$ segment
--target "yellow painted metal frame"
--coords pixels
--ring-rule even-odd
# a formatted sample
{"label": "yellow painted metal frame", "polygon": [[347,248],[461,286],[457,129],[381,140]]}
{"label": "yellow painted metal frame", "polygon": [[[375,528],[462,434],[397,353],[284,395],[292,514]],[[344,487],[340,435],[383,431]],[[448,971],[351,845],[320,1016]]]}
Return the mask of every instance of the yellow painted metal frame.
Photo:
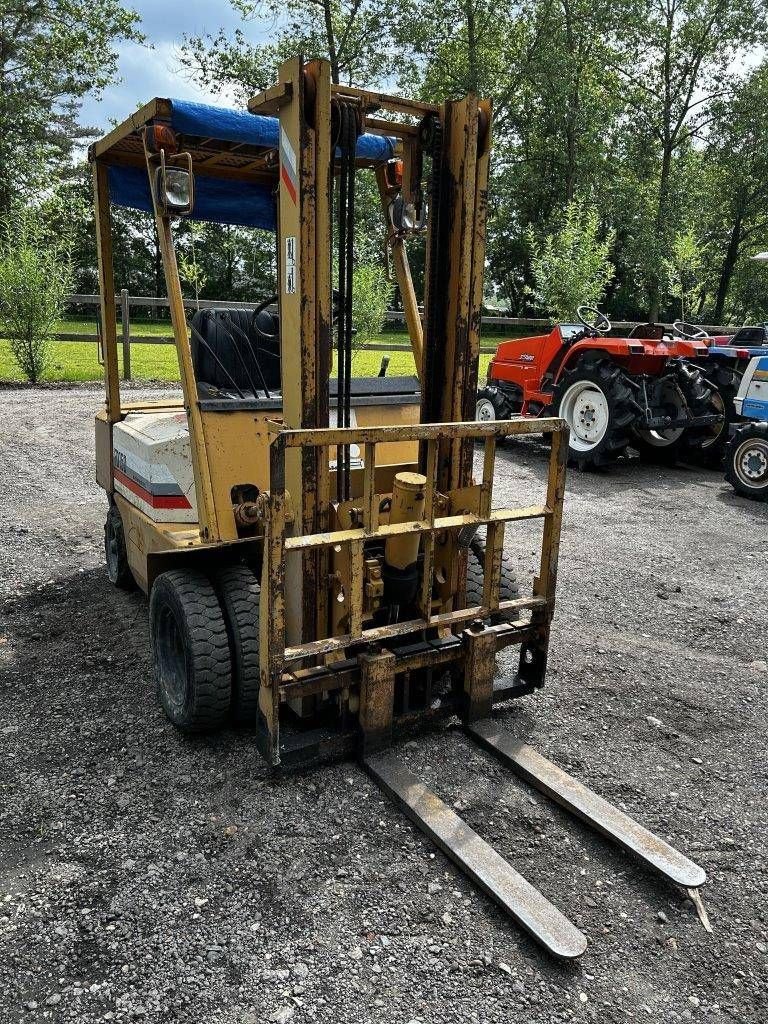
{"label": "yellow painted metal frame", "polygon": [[[337,654],[356,644],[380,644],[397,637],[433,629],[456,629],[500,612],[508,614],[530,609],[534,628],[547,629],[553,615],[567,455],[567,425],[559,418],[550,419],[424,424],[409,427],[341,428],[318,430],[287,430],[274,423],[270,448],[270,492],[263,508],[265,533],[261,589],[271,597],[260,618],[261,683],[260,706],[270,738],[269,758],[279,764],[279,707],[290,687],[290,672],[304,662]],[[286,526],[286,464],[289,451],[309,448],[326,450],[341,444],[361,445],[365,452],[358,527],[315,533],[301,533]],[[286,565],[293,552],[348,547],[351,555],[349,633],[298,644],[291,643],[286,630]],[[422,536],[424,551],[419,599],[420,618],[365,629],[363,625],[364,546],[367,542],[415,533]],[[379,498],[375,488],[376,445],[404,440],[420,441],[427,447],[427,466],[424,520],[393,524],[379,523]],[[433,613],[435,535],[482,527],[487,527],[483,604]],[[545,504],[521,508],[492,508],[496,445],[500,438],[551,432],[552,442]],[[435,469],[439,444],[447,437],[455,441],[483,441],[483,473],[480,483],[460,492],[464,503],[470,504],[468,491],[474,491],[478,510],[437,516]],[[544,531],[539,572],[531,597],[501,601],[499,593],[505,523],[543,519]]]}

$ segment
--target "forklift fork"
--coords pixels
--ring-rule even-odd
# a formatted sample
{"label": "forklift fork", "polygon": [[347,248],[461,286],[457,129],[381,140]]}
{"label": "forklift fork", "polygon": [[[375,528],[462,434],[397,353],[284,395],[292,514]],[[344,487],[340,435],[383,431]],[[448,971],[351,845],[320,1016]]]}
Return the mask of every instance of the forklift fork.
{"label": "forklift fork", "polygon": [[[429,837],[458,867],[554,957],[567,960],[582,956],[588,943],[584,934],[406,767],[392,750],[363,758],[363,766],[382,789],[425,835]],[[705,870],[531,748],[503,731],[491,718],[465,724],[466,733],[526,781],[592,828],[689,893],[701,916],[702,912],[697,890],[706,880]],[[705,913],[701,920],[707,925]]]}

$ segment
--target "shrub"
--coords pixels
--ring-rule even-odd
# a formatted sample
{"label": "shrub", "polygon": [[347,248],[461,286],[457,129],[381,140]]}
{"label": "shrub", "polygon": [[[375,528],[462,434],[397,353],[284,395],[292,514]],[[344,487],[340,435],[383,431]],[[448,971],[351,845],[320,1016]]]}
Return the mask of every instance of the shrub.
{"label": "shrub", "polygon": [[17,207],[9,213],[0,227],[0,330],[9,337],[10,346],[14,359],[25,378],[34,384],[41,379],[50,361],[51,353],[51,335],[62,314],[65,300],[72,287],[72,271],[69,255],[59,241],[47,237],[40,211],[32,207]]}
{"label": "shrub", "polygon": [[386,313],[394,295],[394,284],[389,280],[385,269],[376,263],[361,263],[355,267],[353,274],[353,302],[352,315],[353,325],[356,331],[353,344],[355,349],[364,345],[373,337],[381,333],[385,323]]}
{"label": "shrub", "polygon": [[540,239],[529,229],[525,235],[532,254],[531,267],[535,283],[534,294],[537,302],[555,322],[572,320],[579,305],[597,306],[603,297],[607,286],[614,276],[614,267],[608,258],[615,240],[615,233],[610,230],[604,240],[599,239],[599,223],[597,210],[574,200],[566,208],[562,227]]}

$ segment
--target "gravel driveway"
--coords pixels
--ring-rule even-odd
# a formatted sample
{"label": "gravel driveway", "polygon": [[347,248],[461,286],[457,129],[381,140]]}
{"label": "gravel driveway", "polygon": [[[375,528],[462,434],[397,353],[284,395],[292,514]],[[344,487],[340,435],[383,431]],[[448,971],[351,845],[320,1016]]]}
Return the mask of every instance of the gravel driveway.
{"label": "gravel driveway", "polygon": [[[154,699],[145,598],[111,589],[101,563],[105,498],[93,482],[92,417],[101,393],[88,387],[63,390],[4,390],[0,399],[0,1021],[182,1021],[191,1024],[259,1024],[270,1021],[423,1024],[585,1021],[764,1021],[768,1002],[768,814],[766,756],[768,709],[766,533],[768,508],[734,497],[717,472],[688,469],[657,470],[627,461],[606,474],[570,474],[548,687],[502,711],[504,725],[703,864],[710,879],[702,891],[715,933],[706,933],[686,897],[571,820],[449,727],[407,744],[407,762],[590,937],[588,951],[575,967],[552,962],[415,831],[353,762],[276,780],[264,769],[247,732],[185,739],[165,721]],[[499,450],[498,494],[523,504],[541,493],[546,466],[545,450],[529,439]],[[507,541],[523,576],[530,574],[538,539],[513,528]]]}

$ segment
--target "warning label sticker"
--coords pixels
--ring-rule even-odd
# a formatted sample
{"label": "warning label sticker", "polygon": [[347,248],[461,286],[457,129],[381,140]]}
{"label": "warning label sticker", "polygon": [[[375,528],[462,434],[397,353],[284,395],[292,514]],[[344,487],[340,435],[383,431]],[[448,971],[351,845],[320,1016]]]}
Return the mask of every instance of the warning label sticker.
{"label": "warning label sticker", "polygon": [[298,276],[297,265],[297,253],[296,236],[287,236],[285,242],[285,294],[294,294],[297,290],[297,280]]}

